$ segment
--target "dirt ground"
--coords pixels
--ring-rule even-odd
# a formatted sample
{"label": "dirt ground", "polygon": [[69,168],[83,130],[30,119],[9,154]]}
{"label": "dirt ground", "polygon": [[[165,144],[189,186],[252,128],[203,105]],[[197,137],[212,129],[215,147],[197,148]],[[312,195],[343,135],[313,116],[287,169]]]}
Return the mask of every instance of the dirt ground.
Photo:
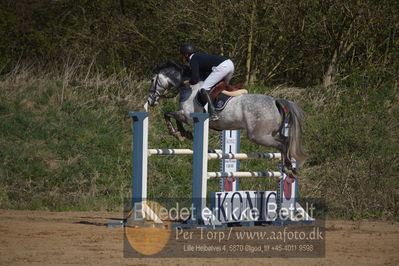
{"label": "dirt ground", "polygon": [[187,258],[171,259],[136,259],[123,257],[123,227],[117,227],[108,228],[104,225],[109,222],[117,222],[123,215],[119,213],[93,212],[57,212],[0,210],[0,265],[58,265],[62,264],[79,265],[169,265],[210,265],[214,264],[233,265],[283,265],[287,264],[306,265],[399,265],[399,223],[362,221],[358,222],[344,221],[327,221],[326,228],[326,258],[294,258],[286,259],[274,258],[216,259],[212,258],[202,259]]}

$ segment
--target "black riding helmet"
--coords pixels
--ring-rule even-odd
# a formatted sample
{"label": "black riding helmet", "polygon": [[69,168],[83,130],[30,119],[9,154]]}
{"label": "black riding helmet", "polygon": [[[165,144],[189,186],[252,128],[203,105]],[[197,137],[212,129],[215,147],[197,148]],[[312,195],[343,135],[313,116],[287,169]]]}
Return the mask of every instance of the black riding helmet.
{"label": "black riding helmet", "polygon": [[183,54],[187,54],[191,55],[191,54],[195,53],[195,49],[192,45],[188,44],[184,44],[180,46],[180,53]]}

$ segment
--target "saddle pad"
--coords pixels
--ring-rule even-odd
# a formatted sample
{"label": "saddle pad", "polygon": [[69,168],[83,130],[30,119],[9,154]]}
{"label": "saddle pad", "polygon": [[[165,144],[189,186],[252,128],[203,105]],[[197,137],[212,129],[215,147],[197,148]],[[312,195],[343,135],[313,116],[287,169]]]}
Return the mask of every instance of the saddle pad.
{"label": "saddle pad", "polygon": [[217,97],[215,101],[214,100],[214,104],[216,111],[221,111],[225,108],[227,104],[233,97],[234,96],[229,96],[222,93],[220,93]]}
{"label": "saddle pad", "polygon": [[[218,111],[222,111],[226,106],[230,99],[234,97],[235,96],[230,96],[220,93],[222,94],[219,94],[214,102],[215,110]],[[197,96],[195,98],[196,102],[202,106],[205,106],[206,102],[207,103],[205,99],[201,99],[200,95],[198,93]]]}

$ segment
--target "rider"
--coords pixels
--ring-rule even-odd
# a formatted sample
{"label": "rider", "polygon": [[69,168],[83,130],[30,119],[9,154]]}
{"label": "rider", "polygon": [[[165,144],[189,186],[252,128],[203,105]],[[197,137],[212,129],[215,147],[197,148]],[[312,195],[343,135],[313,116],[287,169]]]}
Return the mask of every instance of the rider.
{"label": "rider", "polygon": [[[196,53],[194,47],[189,44],[183,44],[180,48],[180,52],[183,57],[190,63],[191,70],[192,72],[190,80],[185,80],[183,84],[187,86],[196,84],[200,81],[200,77],[207,76],[203,83],[201,88],[200,93],[206,97],[208,104],[209,111],[210,115],[210,120],[213,121],[218,120],[219,118],[215,111],[215,108],[211,99],[210,94],[211,89],[219,82],[224,80],[228,85],[230,81],[234,72],[234,65],[232,61],[228,58],[224,56],[214,55],[203,53]],[[208,75],[206,74],[211,73]]]}

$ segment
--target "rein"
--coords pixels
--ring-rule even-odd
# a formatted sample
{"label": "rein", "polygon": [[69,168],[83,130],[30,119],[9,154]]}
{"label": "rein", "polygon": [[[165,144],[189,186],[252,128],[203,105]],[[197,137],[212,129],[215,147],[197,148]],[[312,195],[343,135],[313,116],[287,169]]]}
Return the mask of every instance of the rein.
{"label": "rein", "polygon": [[168,99],[175,98],[177,96],[178,92],[177,92],[175,93],[173,94],[175,95],[167,96],[165,95],[159,97],[161,98],[162,97]]}
{"label": "rein", "polygon": [[161,95],[156,88],[158,86],[162,88],[168,93],[171,91],[166,89],[165,88],[162,84],[160,84],[158,80],[159,74],[156,75],[155,86],[154,86],[155,88],[152,92],[151,90],[152,95],[158,96],[159,98],[163,98],[170,99],[176,97],[176,94],[177,96],[179,92],[178,90],[173,93],[173,95],[169,96],[168,96],[165,94]]}

